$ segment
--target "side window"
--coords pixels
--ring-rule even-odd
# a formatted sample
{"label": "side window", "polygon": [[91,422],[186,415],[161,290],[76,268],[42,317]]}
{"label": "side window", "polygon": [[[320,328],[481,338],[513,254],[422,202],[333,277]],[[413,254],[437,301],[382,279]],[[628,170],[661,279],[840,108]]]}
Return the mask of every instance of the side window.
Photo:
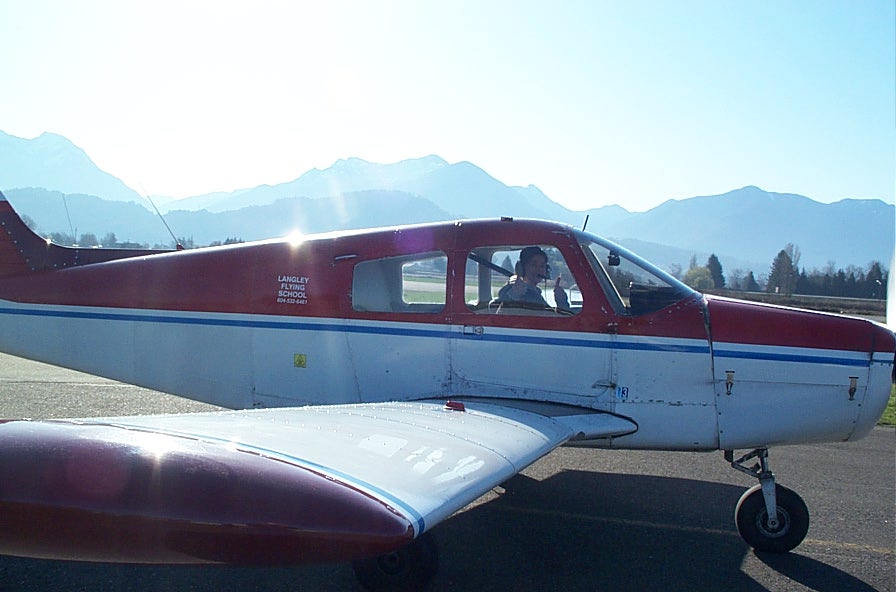
{"label": "side window", "polygon": [[[510,314],[536,316],[576,315],[581,310],[582,300],[576,281],[559,249],[550,245],[508,245],[475,248],[468,256],[465,275],[465,298],[468,308],[478,313]],[[558,275],[560,279],[559,287],[555,286]]]}
{"label": "side window", "polygon": [[361,262],[355,265],[353,273],[352,290],[352,305],[354,310],[364,312],[432,313],[442,311],[445,306],[447,289],[447,256],[440,251],[427,253],[385,258]]}

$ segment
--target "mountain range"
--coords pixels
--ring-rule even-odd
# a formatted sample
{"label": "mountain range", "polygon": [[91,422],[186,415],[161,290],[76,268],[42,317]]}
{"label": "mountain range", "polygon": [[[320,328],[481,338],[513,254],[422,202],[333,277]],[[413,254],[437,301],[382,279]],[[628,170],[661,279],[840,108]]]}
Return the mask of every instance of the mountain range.
{"label": "mountain range", "polygon": [[[767,272],[776,254],[791,242],[801,251],[800,265],[810,270],[830,265],[864,267],[874,259],[889,267],[896,240],[896,207],[876,199],[847,199],[826,205],[801,195],[769,192],[750,186],[717,195],[667,201],[647,212],[631,212],[618,205],[573,212],[552,200],[536,187],[507,186],[470,162],[449,163],[436,155],[379,165],[356,158],[340,160],[325,170],[313,169],[286,183],[201,195],[174,201],[157,200],[167,223],[177,235],[203,245],[230,237],[252,240],[284,236],[298,229],[304,233],[464,218],[507,216],[551,219],[581,227],[587,218],[589,230],[617,241],[667,269],[686,268],[693,257],[701,264],[714,252],[727,270],[752,270],[758,276]],[[0,187],[19,212],[33,218],[41,232],[115,233],[118,239],[153,244],[173,242],[146,199],[109,173],[98,169],[85,152],[60,135],[46,133],[34,139],[23,139],[0,132]]]}

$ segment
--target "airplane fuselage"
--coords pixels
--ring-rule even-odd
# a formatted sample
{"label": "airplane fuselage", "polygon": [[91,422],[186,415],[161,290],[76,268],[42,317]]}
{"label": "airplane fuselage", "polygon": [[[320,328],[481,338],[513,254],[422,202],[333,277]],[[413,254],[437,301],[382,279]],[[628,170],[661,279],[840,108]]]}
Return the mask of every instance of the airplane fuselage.
{"label": "airplane fuselage", "polygon": [[[145,254],[82,265],[69,249],[59,265],[0,277],[0,347],[3,351],[235,409],[463,397],[551,403],[624,416],[639,426],[633,434],[578,443],[606,447],[698,450],[748,448],[783,443],[846,440],[864,435],[875,424],[889,396],[894,356],[893,332],[868,321],[705,296],[688,289],[632,256],[650,281],[645,290],[623,294],[613,258],[630,254],[590,235],[559,224],[508,220],[447,223],[314,236],[178,252]],[[573,288],[573,310],[557,312],[494,307],[493,295],[506,278],[495,271],[504,255],[527,245],[544,245]],[[608,261],[600,261],[601,248],[609,251]]]}

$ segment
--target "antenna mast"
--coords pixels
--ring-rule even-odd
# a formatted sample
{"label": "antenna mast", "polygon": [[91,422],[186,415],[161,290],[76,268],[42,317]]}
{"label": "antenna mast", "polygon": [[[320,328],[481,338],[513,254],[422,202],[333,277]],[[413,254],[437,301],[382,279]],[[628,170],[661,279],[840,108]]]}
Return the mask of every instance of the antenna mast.
{"label": "antenna mast", "polygon": [[184,250],[183,246],[178,240],[169,226],[161,213],[149,195],[146,191],[141,184],[141,190],[143,191],[144,197],[148,200],[168,231],[174,242],[177,251]]}
{"label": "antenna mast", "polygon": [[76,246],[78,241],[71,221],[69,210],[67,206],[66,194],[62,192],[62,197],[70,230],[72,234],[72,245]]}

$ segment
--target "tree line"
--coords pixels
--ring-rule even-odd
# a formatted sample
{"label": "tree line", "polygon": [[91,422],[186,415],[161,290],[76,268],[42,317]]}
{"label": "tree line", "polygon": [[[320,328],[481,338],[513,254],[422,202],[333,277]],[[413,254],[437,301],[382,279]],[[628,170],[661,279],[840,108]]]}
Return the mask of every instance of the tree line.
{"label": "tree line", "polygon": [[853,265],[835,269],[833,261],[823,269],[808,270],[799,267],[800,251],[798,246],[789,243],[773,259],[768,274],[756,278],[751,270],[736,269],[729,273],[727,279],[723,273],[721,262],[715,254],[710,255],[705,265],[697,266],[696,257],[692,257],[690,268],[681,279],[688,285],[698,290],[720,289],[781,294],[786,296],[803,295],[886,300],[887,294],[887,283],[890,272],[878,261],[873,261],[864,268]]}
{"label": "tree line", "polygon": [[128,241],[119,241],[114,233],[108,233],[101,238],[91,233],[82,233],[77,240],[69,233],[52,232],[47,236],[53,243],[65,246],[73,246],[95,248],[150,249],[174,249],[178,245],[186,249],[198,248],[202,246],[217,246],[242,243],[243,239],[236,237],[228,237],[222,241],[214,241],[206,245],[196,245],[192,237],[177,237],[177,243],[159,243],[153,244]]}
{"label": "tree line", "polygon": [[[94,233],[82,233],[78,236],[63,232],[51,232],[44,236],[56,244],[64,246],[75,246],[93,248],[147,249],[155,249],[159,250],[174,249],[179,246],[188,249],[197,248],[203,246],[217,246],[243,243],[244,239],[237,237],[228,237],[222,241],[215,241],[206,245],[196,245],[192,237],[180,237],[170,243],[159,243],[153,244],[119,240],[114,232],[109,232],[100,238]],[[23,222],[33,231],[39,233],[35,221],[24,213],[21,217]]]}

